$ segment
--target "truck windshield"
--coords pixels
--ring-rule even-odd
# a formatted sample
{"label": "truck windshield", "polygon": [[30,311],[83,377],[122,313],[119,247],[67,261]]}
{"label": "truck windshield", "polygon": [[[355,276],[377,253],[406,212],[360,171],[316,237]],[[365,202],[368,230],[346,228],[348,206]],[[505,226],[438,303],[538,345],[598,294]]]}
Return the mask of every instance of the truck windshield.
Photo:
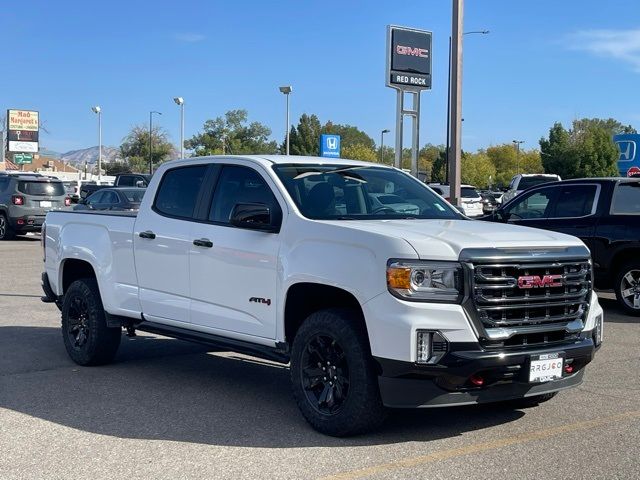
{"label": "truck windshield", "polygon": [[273,167],[303,215],[310,219],[333,220],[360,220],[401,218],[430,219],[458,219],[462,218],[444,199],[408,175],[395,169],[370,166],[281,164]]}

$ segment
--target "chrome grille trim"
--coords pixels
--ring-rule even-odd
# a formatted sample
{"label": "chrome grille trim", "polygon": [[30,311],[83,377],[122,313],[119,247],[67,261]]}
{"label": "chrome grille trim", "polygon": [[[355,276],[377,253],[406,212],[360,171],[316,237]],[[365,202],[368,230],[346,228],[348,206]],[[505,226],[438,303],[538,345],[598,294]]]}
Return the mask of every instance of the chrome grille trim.
{"label": "chrome grille trim", "polygon": [[[468,277],[468,312],[473,316],[481,341],[490,346],[501,346],[499,341],[518,336],[523,342],[515,346],[528,345],[527,337],[534,339],[536,345],[558,342],[558,334],[568,341],[584,328],[592,291],[592,269],[588,249],[571,246],[560,253],[555,249],[533,250],[529,252],[507,252],[496,249],[484,249],[480,252],[463,251],[460,257],[464,262]],[[562,286],[554,287],[522,288],[518,287],[518,276],[544,277],[546,275],[561,275]]]}

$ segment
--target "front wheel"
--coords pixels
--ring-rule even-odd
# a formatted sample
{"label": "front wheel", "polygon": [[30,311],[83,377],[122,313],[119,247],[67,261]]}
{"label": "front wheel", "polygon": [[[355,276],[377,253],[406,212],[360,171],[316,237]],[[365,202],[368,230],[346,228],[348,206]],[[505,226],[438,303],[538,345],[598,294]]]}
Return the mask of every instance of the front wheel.
{"label": "front wheel", "polygon": [[62,308],[62,335],[67,352],[73,361],[80,365],[101,365],[111,362],[115,356],[121,340],[121,328],[108,328],[97,282],[92,277],[73,281],[65,293]]}
{"label": "front wheel", "polygon": [[640,262],[631,262],[619,270],[614,281],[614,287],[618,304],[624,309],[627,314],[635,316],[640,316]]}
{"label": "front wheel", "polygon": [[385,410],[380,397],[376,369],[369,349],[367,335],[356,312],[340,309],[328,309],[313,313],[304,322],[297,333],[293,343],[291,359],[291,377],[294,397],[305,419],[318,431],[328,435],[341,437],[365,432],[377,428],[385,419]]}

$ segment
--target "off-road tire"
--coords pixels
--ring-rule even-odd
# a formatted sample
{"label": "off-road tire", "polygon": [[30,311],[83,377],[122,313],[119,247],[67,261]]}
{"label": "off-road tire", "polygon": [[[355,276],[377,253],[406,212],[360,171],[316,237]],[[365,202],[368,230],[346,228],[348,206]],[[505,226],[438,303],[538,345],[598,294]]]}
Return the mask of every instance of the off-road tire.
{"label": "off-road tire", "polygon": [[4,213],[0,213],[0,241],[5,240],[11,240],[15,237],[15,233],[9,224],[7,217]]}
{"label": "off-road tire", "polygon": [[84,278],[73,282],[65,293],[62,308],[62,335],[67,352],[74,362],[84,366],[108,364],[113,360],[120,344],[122,331],[120,327],[113,328],[107,326],[104,310],[96,280],[92,278]]}
{"label": "off-road tire", "polygon": [[[622,293],[625,289],[623,286],[623,281],[626,275],[631,272],[636,272],[634,275],[638,278],[637,273],[640,269],[640,262],[637,261],[633,262],[633,261],[626,264],[616,273],[613,286],[618,303],[625,313],[632,316],[640,316],[640,308],[635,308],[626,301]],[[629,287],[626,281],[624,286]]]}
{"label": "off-road tire", "polygon": [[[339,437],[358,434],[373,430],[380,426],[385,418],[386,412],[381,400],[375,363],[371,355],[366,331],[362,320],[357,312],[345,309],[327,309],[312,313],[303,323],[294,338],[291,355],[291,377],[293,394],[299,408],[305,418],[312,427],[323,434]],[[348,372],[347,390],[341,382],[340,397],[337,393],[331,397],[342,398],[340,405],[336,412],[322,412],[319,400],[316,404],[309,397],[315,395],[312,389],[305,389],[305,384],[310,385],[316,383],[310,380],[309,371],[322,362],[313,363],[319,359],[317,345],[318,339],[334,339],[334,343],[322,341],[334,347],[333,353],[337,350],[342,353],[335,355],[328,354],[325,358],[337,358],[332,368],[338,365],[337,376]],[[318,388],[338,388],[327,386],[328,381]]]}

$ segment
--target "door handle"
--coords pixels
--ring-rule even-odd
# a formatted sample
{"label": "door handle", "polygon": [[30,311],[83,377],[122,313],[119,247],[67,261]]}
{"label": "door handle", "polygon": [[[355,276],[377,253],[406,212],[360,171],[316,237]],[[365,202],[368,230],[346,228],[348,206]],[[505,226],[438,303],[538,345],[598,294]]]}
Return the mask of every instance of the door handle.
{"label": "door handle", "polygon": [[193,240],[193,244],[196,246],[208,248],[212,248],[213,246],[213,242],[206,238],[201,238],[203,239],[197,239]]}
{"label": "door handle", "polygon": [[155,239],[156,237],[155,233],[151,231],[147,230],[139,233],[139,237],[147,239]]}

